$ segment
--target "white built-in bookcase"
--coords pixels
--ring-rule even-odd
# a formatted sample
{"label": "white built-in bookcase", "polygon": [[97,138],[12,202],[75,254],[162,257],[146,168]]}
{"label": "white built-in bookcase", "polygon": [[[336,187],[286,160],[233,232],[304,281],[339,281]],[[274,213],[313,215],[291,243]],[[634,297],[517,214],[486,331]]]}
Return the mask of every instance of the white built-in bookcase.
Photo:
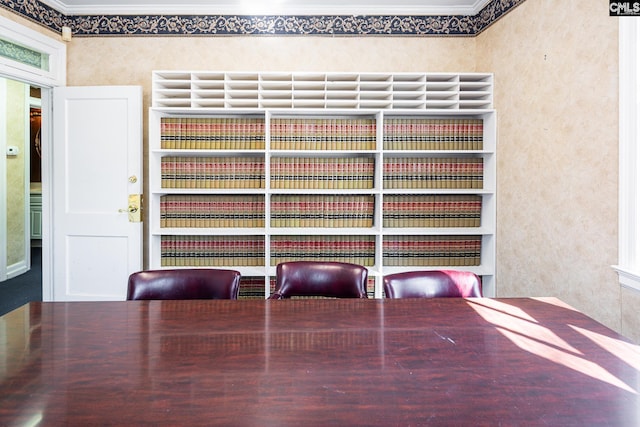
{"label": "white built-in bookcase", "polygon": [[289,259],[327,259],[365,264],[369,270],[371,296],[382,297],[382,276],[408,270],[453,269],[471,270],[482,277],[484,296],[495,296],[496,166],[496,114],[493,108],[493,75],[485,73],[298,73],[153,71],[152,105],[149,118],[149,268],[209,267],[238,269],[242,274],[240,297],[268,297],[277,262]]}

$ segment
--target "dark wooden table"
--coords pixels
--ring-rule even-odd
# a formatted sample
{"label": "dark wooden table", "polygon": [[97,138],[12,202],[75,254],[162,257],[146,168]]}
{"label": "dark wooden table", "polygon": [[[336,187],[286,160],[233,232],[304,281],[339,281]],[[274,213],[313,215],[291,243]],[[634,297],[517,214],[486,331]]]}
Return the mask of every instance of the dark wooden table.
{"label": "dark wooden table", "polygon": [[606,426],[640,426],[640,349],[590,318],[554,299],[450,299],[420,300],[166,301],[31,303],[0,318],[0,426],[27,425],[60,426],[126,425],[351,426],[485,425]]}

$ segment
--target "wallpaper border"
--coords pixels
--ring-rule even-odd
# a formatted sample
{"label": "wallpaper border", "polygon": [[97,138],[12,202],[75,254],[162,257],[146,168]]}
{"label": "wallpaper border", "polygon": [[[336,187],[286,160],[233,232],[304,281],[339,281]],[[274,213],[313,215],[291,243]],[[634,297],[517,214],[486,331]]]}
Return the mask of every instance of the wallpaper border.
{"label": "wallpaper border", "polygon": [[526,0],[493,0],[476,15],[403,16],[399,15],[373,16],[333,15],[309,16],[293,15],[271,16],[217,15],[65,15],[38,0],[0,0],[0,6],[39,24],[55,32],[60,32],[63,26],[71,27],[74,37],[117,36],[319,36],[476,36]]}

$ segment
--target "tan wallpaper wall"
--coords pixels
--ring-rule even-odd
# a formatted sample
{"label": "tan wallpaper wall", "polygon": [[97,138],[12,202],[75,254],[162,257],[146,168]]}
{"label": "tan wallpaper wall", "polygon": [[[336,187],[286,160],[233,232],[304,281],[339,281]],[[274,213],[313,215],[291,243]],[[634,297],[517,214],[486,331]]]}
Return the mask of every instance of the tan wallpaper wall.
{"label": "tan wallpaper wall", "polygon": [[7,213],[7,267],[25,260],[25,240],[24,235],[27,225],[25,221],[25,184],[26,180],[25,165],[25,155],[29,153],[25,148],[25,140],[27,136],[25,130],[26,117],[24,108],[26,100],[25,84],[11,80],[1,81],[0,84],[6,84],[7,99],[2,101],[7,102],[7,131],[6,146],[17,146],[20,153],[16,156],[10,156],[6,157],[7,167],[7,191],[6,195]]}
{"label": "tan wallpaper wall", "polygon": [[[612,18],[599,0],[573,0],[560,2],[551,0],[528,0],[478,38],[478,67],[494,71],[496,85],[495,104],[499,113],[498,186],[498,295],[503,296],[556,296],[613,328],[621,330],[621,304],[632,304],[626,300],[622,301],[616,275],[610,266],[617,263],[618,99],[618,18]],[[640,340],[637,316],[635,331],[625,326],[625,332]]]}
{"label": "tan wallpaper wall", "polygon": [[622,288],[621,293],[621,333],[630,338],[635,342],[640,344],[640,292],[627,288]]}
{"label": "tan wallpaper wall", "polygon": [[55,34],[41,26],[29,20],[23,18],[15,14],[4,8],[0,8],[0,16],[14,21],[24,26],[53,38],[56,38]]}
{"label": "tan wallpaper wall", "polygon": [[134,84],[144,86],[146,108],[149,104],[151,71],[163,69],[291,71],[486,71],[495,73],[495,104],[498,111],[498,194],[497,286],[498,296],[557,296],[605,324],[640,342],[640,295],[627,289],[622,296],[616,276],[610,266],[617,262],[617,169],[618,97],[617,18],[611,18],[600,0],[528,0],[476,38],[328,38],[324,37],[74,38],[68,45],[68,84],[75,85]]}
{"label": "tan wallpaper wall", "polygon": [[476,39],[464,38],[421,39],[417,38],[337,38],[311,37],[210,37],[106,38],[75,38],[68,44],[68,81],[70,85],[97,84],[142,84],[148,97],[152,70],[175,69],[191,70],[278,71],[449,71],[471,70],[475,69],[475,59],[469,53],[474,51]]}

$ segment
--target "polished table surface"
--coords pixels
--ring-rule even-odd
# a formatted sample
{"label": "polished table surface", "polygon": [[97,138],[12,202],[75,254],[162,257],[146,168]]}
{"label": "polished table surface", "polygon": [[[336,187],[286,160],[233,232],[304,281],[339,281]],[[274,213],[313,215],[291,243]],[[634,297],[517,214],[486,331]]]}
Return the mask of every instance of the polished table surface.
{"label": "polished table surface", "polygon": [[123,425],[353,426],[485,425],[606,426],[640,426],[640,349],[619,335],[554,298],[475,299],[445,298],[400,300],[167,301],[31,303],[0,318],[0,426]]}

